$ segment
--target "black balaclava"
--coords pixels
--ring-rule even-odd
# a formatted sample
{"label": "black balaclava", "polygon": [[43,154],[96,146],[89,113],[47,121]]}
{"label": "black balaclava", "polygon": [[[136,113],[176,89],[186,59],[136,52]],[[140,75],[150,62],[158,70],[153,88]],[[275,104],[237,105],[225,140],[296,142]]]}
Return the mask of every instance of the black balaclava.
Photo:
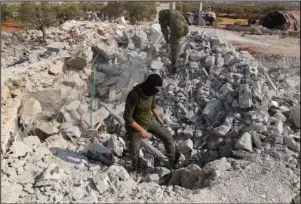
{"label": "black balaclava", "polygon": [[147,79],[142,83],[142,92],[147,96],[152,96],[159,92],[155,87],[157,87],[155,86],[161,87],[163,83],[163,79],[157,74],[150,74]]}

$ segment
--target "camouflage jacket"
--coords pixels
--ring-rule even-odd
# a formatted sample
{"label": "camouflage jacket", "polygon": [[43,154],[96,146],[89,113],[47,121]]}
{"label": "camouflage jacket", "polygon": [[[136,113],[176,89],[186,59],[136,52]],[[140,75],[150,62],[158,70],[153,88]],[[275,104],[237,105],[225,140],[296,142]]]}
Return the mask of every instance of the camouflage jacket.
{"label": "camouflage jacket", "polygon": [[174,10],[164,9],[166,10],[161,10],[159,13],[159,24],[160,22],[162,32],[166,41],[169,42],[168,31],[168,26],[170,29],[170,35],[178,39],[179,38],[186,36],[188,32],[188,23],[187,23],[185,18],[179,11],[175,10]]}

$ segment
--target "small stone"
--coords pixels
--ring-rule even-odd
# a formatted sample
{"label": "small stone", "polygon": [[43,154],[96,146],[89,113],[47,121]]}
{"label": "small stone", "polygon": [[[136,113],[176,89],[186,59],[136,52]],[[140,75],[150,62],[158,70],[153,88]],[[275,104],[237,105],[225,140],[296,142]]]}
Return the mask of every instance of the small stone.
{"label": "small stone", "polygon": [[235,144],[235,148],[240,149],[246,150],[250,152],[252,152],[252,137],[250,133],[247,132],[245,133],[241,136],[242,137],[238,139]]}
{"label": "small stone", "polygon": [[216,135],[219,136],[223,137],[224,136],[228,133],[231,128],[231,126],[229,125],[222,125],[220,126],[213,129],[213,130]]}
{"label": "small stone", "polygon": [[158,61],[154,61],[156,60],[152,61],[151,66],[150,64],[151,69],[156,70],[161,70],[163,67],[163,63]]}
{"label": "small stone", "polygon": [[206,67],[210,67],[214,65],[215,63],[215,57],[213,56],[210,56],[206,57],[205,61],[205,65]]}
{"label": "small stone", "polygon": [[150,174],[147,178],[147,182],[150,182],[159,183],[160,178],[158,174]]}
{"label": "small stone", "polygon": [[259,134],[253,133],[252,136],[253,143],[254,143],[256,148],[260,149],[262,144],[259,136],[257,135]]}
{"label": "small stone", "polygon": [[101,194],[102,194],[108,190],[111,184],[111,182],[108,175],[104,173],[98,173],[93,177],[93,181],[100,195]]}
{"label": "small stone", "polygon": [[162,57],[162,61],[164,66],[168,66],[171,65],[171,61],[166,57]]}

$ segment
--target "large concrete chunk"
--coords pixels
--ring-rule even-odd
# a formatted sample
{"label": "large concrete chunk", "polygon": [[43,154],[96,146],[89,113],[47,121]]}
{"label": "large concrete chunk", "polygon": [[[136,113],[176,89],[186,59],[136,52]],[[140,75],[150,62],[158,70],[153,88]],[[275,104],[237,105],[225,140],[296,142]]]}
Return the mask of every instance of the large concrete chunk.
{"label": "large concrete chunk", "polygon": [[186,167],[182,173],[181,180],[181,186],[188,189],[193,189],[195,187],[196,183],[200,181],[201,173],[201,169],[198,165],[194,164],[192,165],[188,165],[190,166]]}
{"label": "large concrete chunk", "polygon": [[113,166],[110,166],[107,172],[108,175],[111,180],[121,180],[125,181],[131,179],[131,178],[128,173],[126,169],[124,167],[115,165],[111,165]]}
{"label": "large concrete chunk", "polygon": [[267,125],[267,129],[270,130],[271,130],[277,133],[282,134],[283,130],[283,123],[280,119],[272,117],[270,117]]}
{"label": "large concrete chunk", "polygon": [[185,153],[186,153],[193,150],[193,144],[192,140],[188,139],[187,140],[180,142],[177,147],[179,152],[184,154]]}
{"label": "large concrete chunk", "polygon": [[39,101],[33,98],[29,98],[31,99],[25,100],[23,102],[21,108],[19,112],[19,117],[20,115],[21,122],[24,122],[31,119],[35,118],[39,112],[40,113],[42,110],[41,105]]}
{"label": "large concrete chunk", "polygon": [[53,186],[58,183],[62,182],[65,178],[66,175],[63,169],[58,166],[57,164],[53,163],[46,168],[42,174],[37,180],[35,184],[35,187],[52,186]]}
{"label": "large concrete chunk", "polygon": [[146,49],[148,47],[148,43],[147,45],[148,41],[149,43],[147,35],[143,30],[136,30],[135,37],[134,35],[134,39],[138,44],[139,48],[142,50]]}
{"label": "large concrete chunk", "polygon": [[239,97],[238,99],[239,103],[239,107],[242,108],[250,108],[252,105],[252,95],[251,90],[248,84],[241,84],[239,87]]}
{"label": "large concrete chunk", "polygon": [[44,140],[50,136],[58,133],[59,131],[54,125],[53,123],[49,122],[40,122],[35,129],[34,132],[41,140]]}
{"label": "large concrete chunk", "polygon": [[203,117],[207,120],[211,122],[213,121],[214,117],[215,117],[217,112],[220,111],[222,105],[221,101],[215,98],[213,99],[207,103],[202,113]]}
{"label": "large concrete chunk", "polygon": [[290,115],[293,119],[294,123],[296,127],[300,128],[300,107],[295,107],[290,110]]}
{"label": "large concrete chunk", "polygon": [[108,60],[112,59],[112,57],[118,53],[118,46],[116,42],[115,41],[113,42],[107,43],[102,41],[100,42],[99,42],[95,45],[92,47],[93,51],[103,58],[103,59]]}
{"label": "large concrete chunk", "polygon": [[67,60],[67,64],[71,67],[76,69],[81,70],[85,68],[87,64],[91,62],[93,57],[93,53],[91,47],[88,46],[84,44],[82,44],[78,46],[76,50],[77,50],[71,57],[71,58]]}
{"label": "large concrete chunk", "polygon": [[240,149],[246,150],[250,152],[254,151],[252,149],[252,137],[250,133],[247,132],[245,133],[236,141],[235,148]]}
{"label": "large concrete chunk", "polygon": [[[98,123],[102,123],[104,119],[105,119],[109,116],[109,112],[104,108],[103,107],[98,110],[92,113],[92,127],[93,127]],[[90,120],[90,113],[83,114],[81,124],[83,128],[87,129],[91,127]]]}
{"label": "large concrete chunk", "polygon": [[205,65],[206,67],[210,67],[214,65],[215,63],[215,57],[213,56],[210,56],[206,57],[205,61]]}
{"label": "large concrete chunk", "polygon": [[116,135],[112,135],[108,141],[107,142],[106,147],[113,150],[114,153],[119,156],[122,156],[123,152],[123,151],[125,148],[125,144],[122,138],[117,138],[117,136]]}
{"label": "large concrete chunk", "polygon": [[93,178],[93,181],[99,193],[99,194],[103,194],[105,192],[110,188],[111,182],[108,175],[105,173],[100,173],[96,174]]}
{"label": "large concrete chunk", "polygon": [[230,169],[231,169],[231,164],[228,162],[227,162],[226,158],[222,158],[208,163],[203,167],[202,171],[205,172],[210,172],[214,170],[216,170],[222,172],[226,171]]}
{"label": "large concrete chunk", "polygon": [[43,111],[47,110],[48,111],[56,111],[61,107],[62,101],[62,91],[59,89],[44,89],[46,90],[39,91],[32,93],[31,92],[31,97],[39,101],[41,105]]}
{"label": "large concrete chunk", "polygon": [[77,86],[80,87],[84,85],[85,84],[83,80],[81,79],[79,74],[78,73],[74,73],[74,74],[70,76],[63,81],[63,84],[73,87]]}
{"label": "large concrete chunk", "polygon": [[61,126],[61,132],[65,134],[71,141],[73,141],[81,136],[81,132],[79,128],[77,126],[73,126],[72,124],[67,123],[63,123]]}
{"label": "large concrete chunk", "polygon": [[23,142],[19,141],[15,141],[12,145],[10,149],[11,150],[13,154],[11,156],[12,158],[16,158],[23,157],[30,151],[29,147],[26,146]]}

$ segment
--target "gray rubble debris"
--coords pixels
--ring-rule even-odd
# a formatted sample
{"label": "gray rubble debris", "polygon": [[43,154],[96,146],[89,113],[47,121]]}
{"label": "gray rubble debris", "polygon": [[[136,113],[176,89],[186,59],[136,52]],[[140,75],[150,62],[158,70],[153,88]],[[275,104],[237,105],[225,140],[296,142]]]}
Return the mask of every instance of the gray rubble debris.
{"label": "gray rubble debris", "polygon": [[[102,123],[104,119],[105,119],[109,116],[109,112],[104,108],[103,107],[98,110],[92,113],[92,127],[99,123]],[[82,118],[81,123],[82,127],[87,129],[91,127],[90,122],[90,113],[87,113],[82,116]]]}
{"label": "gray rubble debris", "polygon": [[110,178],[109,177],[106,173],[101,172],[97,173],[93,178],[93,181],[99,193],[99,194],[103,194],[105,192],[110,188],[111,184]]}
{"label": "gray rubble debris", "polygon": [[294,123],[297,128],[300,128],[300,107],[295,107],[290,110],[290,115],[293,119]]}
{"label": "gray rubble debris", "polygon": [[283,124],[281,120],[276,118],[270,117],[267,125],[268,130],[271,130],[277,133],[282,134],[283,130]]}
{"label": "gray rubble debris", "polygon": [[246,150],[250,152],[252,152],[253,151],[252,146],[252,137],[250,133],[247,132],[245,133],[237,140],[235,144],[235,148],[240,149]]}
{"label": "gray rubble debris", "polygon": [[177,146],[179,152],[184,154],[185,153],[186,153],[193,150],[193,143],[191,139],[186,139],[188,140],[185,140],[179,143]]}
{"label": "gray rubble debris", "polygon": [[96,54],[97,54],[103,58],[103,59],[108,61],[109,60],[113,58],[113,57],[117,55],[118,51],[118,46],[116,42],[115,41],[105,42],[101,41],[101,42],[96,43],[96,45],[93,45],[92,48]]}
{"label": "gray rubble debris", "polygon": [[155,60],[153,61],[152,61],[150,65],[151,69],[155,70],[159,70],[163,68],[163,63]]}
{"label": "gray rubble debris", "polygon": [[250,108],[252,105],[252,95],[251,90],[248,84],[241,84],[239,87],[239,99],[238,97],[239,107],[242,108]]}
{"label": "gray rubble debris", "polygon": [[74,53],[71,57],[71,58],[67,60],[67,64],[71,67],[80,70],[84,69],[87,65],[87,64],[91,62],[93,57],[93,53],[91,47],[88,46],[84,44],[82,44],[77,47],[75,52]]}

